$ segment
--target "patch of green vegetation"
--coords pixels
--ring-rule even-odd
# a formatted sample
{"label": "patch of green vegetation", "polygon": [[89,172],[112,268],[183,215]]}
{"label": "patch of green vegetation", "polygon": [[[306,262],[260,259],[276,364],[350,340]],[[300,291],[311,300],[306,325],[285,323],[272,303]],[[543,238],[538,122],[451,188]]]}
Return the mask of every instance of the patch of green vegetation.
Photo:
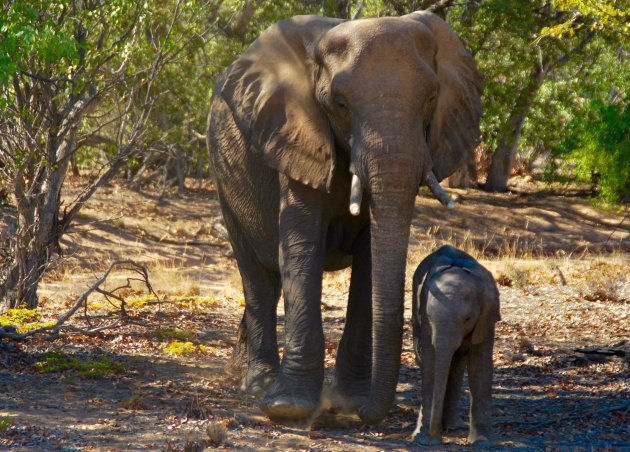
{"label": "patch of green vegetation", "polygon": [[157,328],[152,331],[152,334],[163,341],[170,340],[185,341],[183,342],[190,341],[196,339],[196,335],[193,331],[187,330],[182,330],[174,328]]}
{"label": "patch of green vegetation", "polygon": [[196,345],[189,341],[182,341],[174,340],[169,343],[162,343],[165,353],[173,355],[183,355],[202,352],[208,348],[202,345]]}
{"label": "patch of green vegetation", "polygon": [[96,301],[89,301],[87,304],[87,306],[88,310],[93,311],[99,311],[103,309],[105,305],[104,303]]}
{"label": "patch of green vegetation", "polygon": [[23,324],[18,327],[18,332],[23,333],[40,328],[43,328],[53,326],[57,324],[57,320],[53,320],[53,321],[34,323]]}
{"label": "patch of green vegetation", "polygon": [[36,312],[36,309],[27,309],[19,308],[17,309],[8,309],[6,313],[0,317],[0,326],[12,325],[29,323],[36,322],[40,319],[40,314]]}
{"label": "patch of green vegetation", "polygon": [[16,309],[8,309],[6,314],[0,316],[0,326],[15,326],[20,334],[39,328],[55,325],[57,321],[38,322],[41,317],[39,313],[36,312],[36,309],[27,309],[20,308]]}
{"label": "patch of green vegetation", "polygon": [[183,296],[178,296],[174,297],[174,300],[181,304],[196,305],[207,307],[219,305],[217,301],[214,297],[210,296],[186,295]]}
{"label": "patch of green vegetation", "polygon": [[13,419],[7,416],[3,416],[1,417],[0,418],[0,435],[5,435],[8,431],[13,425],[14,424]]}
{"label": "patch of green vegetation", "polygon": [[157,300],[156,296],[152,294],[148,294],[141,297],[131,297],[125,299],[125,303],[127,307],[136,308],[142,308],[148,305],[152,301]]}
{"label": "patch of green vegetation", "polygon": [[106,358],[102,359],[94,359],[82,360],[67,355],[60,350],[54,350],[44,354],[44,360],[35,363],[36,370],[41,373],[48,373],[70,371],[74,371],[84,378],[100,378],[115,374],[119,374],[125,370],[122,364]]}

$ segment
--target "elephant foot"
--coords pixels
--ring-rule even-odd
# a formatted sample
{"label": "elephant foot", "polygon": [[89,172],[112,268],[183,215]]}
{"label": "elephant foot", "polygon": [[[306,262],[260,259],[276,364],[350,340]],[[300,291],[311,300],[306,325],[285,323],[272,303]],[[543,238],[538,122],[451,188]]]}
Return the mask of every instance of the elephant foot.
{"label": "elephant foot", "polygon": [[294,422],[304,421],[313,415],[319,405],[321,390],[321,382],[308,381],[305,377],[296,381],[290,381],[281,374],[277,378],[260,403],[260,408],[270,419],[275,421]]}
{"label": "elephant foot", "polygon": [[317,405],[311,401],[285,395],[279,395],[275,397],[265,397],[261,403],[260,408],[271,420],[278,421],[284,421],[297,422],[306,420],[312,415]]}
{"label": "elephant foot", "polygon": [[275,381],[277,372],[273,369],[266,367],[250,369],[244,377],[241,379],[240,390],[249,394],[250,394],[259,399],[263,397],[269,388],[273,383]]}

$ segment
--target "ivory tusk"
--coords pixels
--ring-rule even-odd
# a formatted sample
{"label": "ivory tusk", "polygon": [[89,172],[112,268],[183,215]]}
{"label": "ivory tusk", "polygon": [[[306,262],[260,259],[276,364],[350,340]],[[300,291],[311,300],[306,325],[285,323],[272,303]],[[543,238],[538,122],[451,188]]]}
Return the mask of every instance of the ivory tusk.
{"label": "ivory tusk", "polygon": [[350,212],[353,216],[358,216],[360,212],[360,207],[362,199],[363,193],[363,189],[360,180],[358,176],[353,174],[351,185],[350,200],[350,204],[349,208]]}
{"label": "ivory tusk", "polygon": [[429,188],[433,194],[440,202],[443,206],[450,208],[454,208],[455,204],[450,198],[447,193],[443,190],[433,173],[429,172],[425,180],[426,184]]}

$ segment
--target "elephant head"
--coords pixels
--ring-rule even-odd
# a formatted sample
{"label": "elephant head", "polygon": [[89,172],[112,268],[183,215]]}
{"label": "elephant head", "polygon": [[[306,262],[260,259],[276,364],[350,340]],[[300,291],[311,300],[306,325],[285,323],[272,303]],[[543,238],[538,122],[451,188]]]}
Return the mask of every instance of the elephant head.
{"label": "elephant head", "polygon": [[219,88],[248,146],[273,168],[289,177],[324,193],[331,192],[339,181],[349,185],[352,173],[352,213],[357,214],[364,193],[369,214],[371,236],[373,317],[373,364],[370,397],[359,413],[366,422],[377,422],[385,416],[393,399],[397,382],[402,338],[405,265],[409,230],[418,186],[426,182],[436,190],[437,182],[453,172],[466,153],[472,152],[479,138],[481,82],[473,58],[446,23],[432,13],[417,12],[401,17],[348,21],[310,16],[303,16],[279,22],[263,33],[233,65]]}

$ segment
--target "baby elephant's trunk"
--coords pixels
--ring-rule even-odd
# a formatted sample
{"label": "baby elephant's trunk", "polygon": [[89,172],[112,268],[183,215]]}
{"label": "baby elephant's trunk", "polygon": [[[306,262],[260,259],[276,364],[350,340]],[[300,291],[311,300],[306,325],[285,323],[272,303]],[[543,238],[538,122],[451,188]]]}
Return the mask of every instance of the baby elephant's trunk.
{"label": "baby elephant's trunk", "polygon": [[432,398],[430,425],[430,435],[432,439],[441,442],[443,423],[443,413],[444,401],[446,392],[453,353],[447,345],[439,343],[442,341],[434,341],[436,353],[435,354],[435,365],[434,382]]}

